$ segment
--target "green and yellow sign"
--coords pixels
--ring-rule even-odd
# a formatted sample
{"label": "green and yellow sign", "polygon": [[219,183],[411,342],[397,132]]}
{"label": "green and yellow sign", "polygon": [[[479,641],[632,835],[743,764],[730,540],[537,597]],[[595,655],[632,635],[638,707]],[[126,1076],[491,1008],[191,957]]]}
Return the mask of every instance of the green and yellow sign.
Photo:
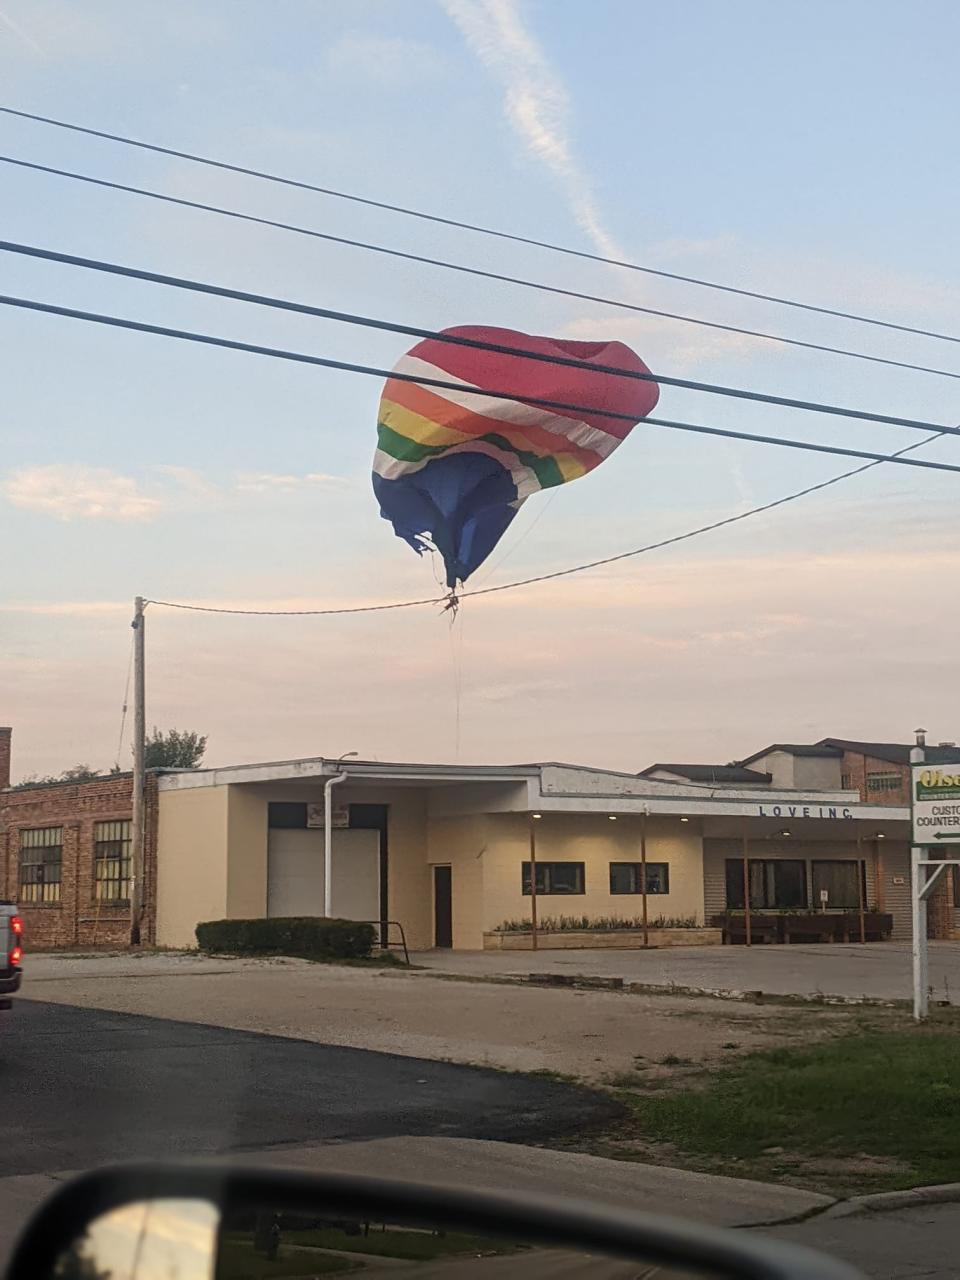
{"label": "green and yellow sign", "polygon": [[960,842],[960,764],[941,765],[918,764],[911,766],[912,840],[915,845],[941,845],[946,842]]}

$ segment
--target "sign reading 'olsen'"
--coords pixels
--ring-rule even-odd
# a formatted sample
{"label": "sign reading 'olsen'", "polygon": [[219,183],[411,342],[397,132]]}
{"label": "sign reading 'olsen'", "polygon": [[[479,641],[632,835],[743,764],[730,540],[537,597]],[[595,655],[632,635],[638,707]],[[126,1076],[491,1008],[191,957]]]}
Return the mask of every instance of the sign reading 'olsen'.
{"label": "sign reading 'olsen'", "polygon": [[912,840],[915,845],[941,845],[947,842],[960,842],[960,765],[935,766],[926,764],[918,764],[911,767]]}

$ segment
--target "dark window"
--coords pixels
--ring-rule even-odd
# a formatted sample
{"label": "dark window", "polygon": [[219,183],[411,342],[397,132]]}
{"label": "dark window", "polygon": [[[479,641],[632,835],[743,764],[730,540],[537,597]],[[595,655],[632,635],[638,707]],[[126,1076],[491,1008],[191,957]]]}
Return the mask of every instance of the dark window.
{"label": "dark window", "polygon": [[954,907],[960,909],[960,867],[954,866],[949,868],[949,872],[952,876],[953,888],[953,903]]}
{"label": "dark window", "polygon": [[896,771],[866,772],[866,790],[873,792],[895,792],[900,790],[903,781],[900,773]]}
{"label": "dark window", "polygon": [[[806,876],[806,863],[801,860],[770,860],[749,859],[750,905],[752,910],[774,909],[790,910],[807,907]],[[726,859],[726,900],[728,909],[744,909],[743,859]]]}
{"label": "dark window", "polygon": [[[584,893],[584,863],[571,861],[551,862],[538,862],[536,864],[536,889],[538,895],[572,895]],[[524,895],[530,895],[530,862],[525,860],[522,864],[522,891]]]}
{"label": "dark window", "polygon": [[96,901],[115,902],[128,901],[130,896],[131,864],[131,822],[127,820],[98,822],[94,830],[94,896]]}
{"label": "dark window", "polygon": [[268,828],[307,829],[307,804],[295,802],[269,802],[268,807]]}
{"label": "dark window", "polygon": [[[643,889],[642,863],[610,862],[610,894],[641,894]],[[646,890],[648,894],[669,894],[669,867],[668,863],[646,862]]]}
{"label": "dark window", "polygon": [[851,784],[851,774],[847,773],[841,773],[841,790],[848,790],[852,789]]}
{"label": "dark window", "polygon": [[[823,905],[828,909],[859,910],[862,890],[864,905],[866,901],[865,863],[852,860],[824,860],[812,862],[812,893],[813,905],[816,910]],[[826,903],[822,905],[820,895],[822,890],[826,890],[828,895]],[[858,868],[861,882],[858,888]]]}
{"label": "dark window", "polygon": [[39,829],[23,830],[20,834],[20,879],[19,900],[23,903],[40,904],[61,902],[63,827],[50,827]]}

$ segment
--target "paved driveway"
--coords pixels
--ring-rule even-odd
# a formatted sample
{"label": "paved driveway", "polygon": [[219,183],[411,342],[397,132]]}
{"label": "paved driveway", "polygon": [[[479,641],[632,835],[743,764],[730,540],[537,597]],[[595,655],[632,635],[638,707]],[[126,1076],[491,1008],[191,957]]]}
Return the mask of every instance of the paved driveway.
{"label": "paved driveway", "polygon": [[[725,991],[764,991],[772,994],[833,995],[858,998],[907,999],[912,995],[910,944],[878,943],[863,945],[777,945],[670,948],[651,950],[572,950],[528,952],[431,952],[418,954],[415,961],[436,970],[464,975],[489,976],[543,972],[623,977],[627,981],[668,987],[674,985]],[[929,970],[934,999],[945,999],[960,1005],[960,943],[931,943]]]}
{"label": "paved driveway", "polygon": [[544,1137],[618,1115],[617,1105],[595,1094],[566,1084],[477,1068],[155,1018],[22,1000],[4,1017],[0,1045],[0,1149],[11,1154],[19,1174],[83,1167],[133,1157],[152,1158],[281,1147],[286,1144],[418,1134],[498,1138]]}

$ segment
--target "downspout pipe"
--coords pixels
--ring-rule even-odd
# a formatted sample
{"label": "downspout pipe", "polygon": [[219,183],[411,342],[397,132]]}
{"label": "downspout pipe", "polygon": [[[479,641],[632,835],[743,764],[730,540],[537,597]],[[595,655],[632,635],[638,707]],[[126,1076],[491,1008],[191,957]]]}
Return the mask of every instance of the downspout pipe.
{"label": "downspout pipe", "polygon": [[345,781],[349,776],[347,772],[341,768],[343,760],[349,756],[355,756],[357,752],[350,752],[338,759],[335,767],[337,772],[324,782],[324,916],[329,919],[332,915],[332,788]]}

